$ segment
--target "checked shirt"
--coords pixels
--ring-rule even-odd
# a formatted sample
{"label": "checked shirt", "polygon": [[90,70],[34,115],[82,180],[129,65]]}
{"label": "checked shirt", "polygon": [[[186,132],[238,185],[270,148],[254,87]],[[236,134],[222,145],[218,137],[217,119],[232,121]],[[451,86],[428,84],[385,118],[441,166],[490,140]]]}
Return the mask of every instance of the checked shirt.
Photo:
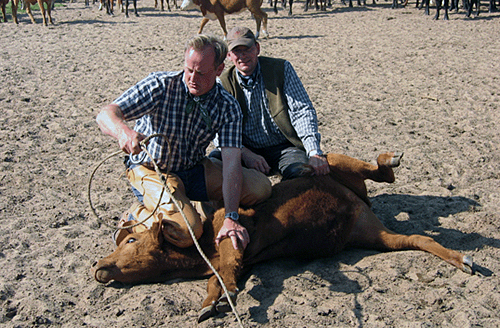
{"label": "checked shirt", "polygon": [[[200,162],[205,156],[207,147],[218,132],[220,147],[242,147],[242,115],[240,107],[236,100],[217,83],[208,93],[200,97],[194,97],[190,94],[184,81],[184,72],[156,72],[151,74],[121,95],[113,102],[120,107],[126,121],[136,120],[134,130],[147,136],[154,134],[162,134],[167,136],[170,144],[170,155],[168,149],[168,145],[164,138],[153,138],[149,141],[148,150],[154,158],[161,170],[181,171],[190,169]],[[133,162],[150,162],[149,158],[143,153],[130,156]]]}
{"label": "checked shirt", "polygon": [[[243,127],[243,144],[257,149],[271,147],[288,142],[271,116],[269,109],[269,103],[267,98],[260,64],[259,63],[253,74],[248,79],[238,73],[237,78],[243,90],[247,103],[247,118]],[[289,109],[289,114],[292,124],[303,144],[307,154],[310,156],[320,153],[320,141],[321,137],[318,131],[317,118],[316,112],[301,81],[290,62],[285,61],[284,68],[284,83],[283,90]]]}

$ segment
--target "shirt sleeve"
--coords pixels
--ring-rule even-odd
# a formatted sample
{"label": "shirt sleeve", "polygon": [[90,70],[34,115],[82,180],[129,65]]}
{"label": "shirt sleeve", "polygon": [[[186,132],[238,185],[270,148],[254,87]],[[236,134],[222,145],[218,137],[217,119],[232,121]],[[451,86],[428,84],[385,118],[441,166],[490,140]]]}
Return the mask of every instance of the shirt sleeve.
{"label": "shirt sleeve", "polygon": [[120,96],[113,103],[119,106],[124,116],[125,120],[129,121],[132,120],[137,119],[153,111],[157,106],[160,101],[161,97],[163,97],[166,89],[165,82],[161,72],[155,72],[157,73],[152,73],[135,85],[131,87]]}
{"label": "shirt sleeve", "polygon": [[240,107],[236,99],[221,87],[221,103],[222,101],[221,109],[224,117],[224,121],[214,140],[214,144],[218,147],[229,147],[242,148],[242,127],[243,115]]}
{"label": "shirt sleeve", "polygon": [[321,137],[318,131],[317,115],[312,103],[303,85],[290,62],[285,61],[285,74],[284,91],[288,104],[291,122],[303,144],[308,156],[319,154],[322,154],[320,146]]}

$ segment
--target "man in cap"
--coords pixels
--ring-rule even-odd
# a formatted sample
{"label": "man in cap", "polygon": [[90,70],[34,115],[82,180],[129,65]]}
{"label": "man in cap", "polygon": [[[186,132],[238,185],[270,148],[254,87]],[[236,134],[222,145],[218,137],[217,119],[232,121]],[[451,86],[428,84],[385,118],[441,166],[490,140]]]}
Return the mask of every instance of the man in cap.
{"label": "man in cap", "polygon": [[[242,159],[244,166],[255,169],[263,173],[268,174],[277,172],[285,179],[291,179],[301,175],[303,164],[310,164],[314,169],[317,176],[329,173],[328,163],[320,147],[320,136],[318,129],[316,112],[301,82],[291,64],[287,60],[259,56],[260,46],[251,30],[243,27],[235,27],[226,35],[229,48],[228,57],[234,65],[220,75],[220,80],[225,89],[237,99],[242,109],[243,115],[243,138]],[[216,149],[210,156],[219,157],[219,153]]]}

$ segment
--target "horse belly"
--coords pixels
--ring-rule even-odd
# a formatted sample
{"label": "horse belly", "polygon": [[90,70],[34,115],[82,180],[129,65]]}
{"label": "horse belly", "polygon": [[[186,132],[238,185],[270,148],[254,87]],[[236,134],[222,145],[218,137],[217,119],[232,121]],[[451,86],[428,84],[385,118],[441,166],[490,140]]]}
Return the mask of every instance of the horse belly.
{"label": "horse belly", "polygon": [[[245,251],[245,263],[252,264],[273,259],[281,258],[308,259],[314,259],[328,257],[338,253],[344,249],[348,241],[349,236],[352,230],[354,221],[348,217],[344,216],[326,221],[327,224],[323,224],[306,226],[300,226],[290,230],[283,234],[281,239],[267,245],[259,250],[251,247],[252,243],[250,243],[248,251]],[[258,246],[259,240],[258,237],[254,244]]]}

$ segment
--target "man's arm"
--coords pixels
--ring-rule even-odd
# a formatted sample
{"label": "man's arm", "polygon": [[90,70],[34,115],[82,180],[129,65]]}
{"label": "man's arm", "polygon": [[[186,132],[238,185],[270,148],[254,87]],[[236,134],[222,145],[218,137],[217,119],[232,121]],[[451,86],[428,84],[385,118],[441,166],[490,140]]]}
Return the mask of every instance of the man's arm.
{"label": "man's arm", "polygon": [[241,155],[243,162],[247,168],[251,168],[265,174],[269,174],[270,170],[270,166],[264,158],[264,157],[257,154],[256,154],[249,149],[245,147],[241,150]]}
{"label": "man's arm", "polygon": [[314,168],[316,176],[317,175],[324,175],[329,173],[330,171],[329,165],[327,160],[325,156],[319,155],[314,155],[309,157],[309,165],[310,165]]}
{"label": "man's arm", "polygon": [[[225,210],[226,213],[234,212],[238,212],[239,203],[241,195],[242,183],[241,151],[239,148],[229,147],[222,147],[221,151],[223,166],[222,164],[223,176],[223,187],[222,185]],[[225,237],[230,237],[234,248],[238,250],[238,238],[245,249],[250,239],[247,230],[238,222],[228,218],[226,218],[222,227],[217,236],[216,240],[217,244]]]}
{"label": "man's arm", "polygon": [[318,131],[317,117],[316,112],[302,83],[292,66],[289,62],[285,62],[285,80],[284,89],[288,104],[291,122],[303,144],[309,158],[309,164],[315,169],[315,174],[320,175],[328,174],[330,172],[328,163],[326,159],[322,154],[320,147],[320,135]]}
{"label": "man's arm", "polygon": [[96,120],[102,132],[117,139],[120,147],[126,154],[137,154],[141,152],[140,143],[145,137],[145,136],[128,127],[126,123],[122,112],[119,106],[115,104],[111,104],[104,107],[97,116]]}

